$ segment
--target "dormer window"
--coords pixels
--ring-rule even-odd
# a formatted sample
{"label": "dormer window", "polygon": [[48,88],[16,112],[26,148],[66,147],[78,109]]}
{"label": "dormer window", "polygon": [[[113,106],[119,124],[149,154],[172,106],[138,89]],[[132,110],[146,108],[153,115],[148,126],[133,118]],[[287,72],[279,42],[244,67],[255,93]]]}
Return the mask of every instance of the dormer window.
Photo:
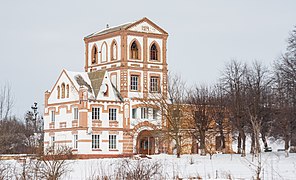
{"label": "dormer window", "polygon": [[62,99],[65,98],[65,85],[66,84],[62,83],[61,88],[62,93],[61,91],[61,97]]}

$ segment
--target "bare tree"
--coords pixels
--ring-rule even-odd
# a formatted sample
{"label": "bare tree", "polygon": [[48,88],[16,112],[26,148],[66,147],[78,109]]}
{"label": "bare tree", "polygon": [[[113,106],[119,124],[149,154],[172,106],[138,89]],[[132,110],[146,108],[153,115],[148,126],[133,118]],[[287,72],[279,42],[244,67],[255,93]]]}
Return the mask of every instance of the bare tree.
{"label": "bare tree", "polygon": [[207,87],[203,86],[199,87],[195,86],[193,90],[189,93],[188,102],[191,106],[190,107],[192,115],[193,122],[194,124],[193,135],[198,141],[199,139],[200,146],[199,146],[201,153],[201,155],[206,155],[206,146],[207,132],[210,127],[211,121],[211,117],[212,103],[211,90]]}
{"label": "bare tree", "polygon": [[245,103],[246,101],[246,113],[251,126],[250,127],[251,131],[252,139],[251,153],[257,155],[261,152],[260,143],[259,144],[260,138],[260,132],[263,132],[262,127],[264,116],[266,116],[268,111],[265,111],[265,108],[269,107],[268,101],[268,97],[271,92],[271,88],[270,87],[271,83],[271,79],[269,76],[267,68],[262,66],[262,64],[258,62],[254,62],[252,66],[248,68],[246,75],[246,98]]}
{"label": "bare tree", "polygon": [[172,148],[176,150],[177,157],[179,158],[181,153],[182,138],[182,134],[184,133],[184,128],[182,125],[184,122],[184,115],[183,111],[184,105],[184,99],[186,90],[185,87],[185,82],[177,75],[173,75],[168,77],[168,91],[157,94],[154,95],[152,99],[148,103],[154,106],[157,106],[160,111],[159,111],[162,116],[163,121],[162,130],[163,136],[168,142],[173,141],[175,147]]}
{"label": "bare tree", "polygon": [[44,156],[40,159],[36,161],[36,162],[31,169],[33,169],[33,172],[36,172],[34,176],[38,179],[42,179],[55,180],[61,179],[61,177],[71,170],[69,166],[72,163],[70,159],[74,158],[73,157],[72,153],[72,149],[66,146],[59,146],[55,147],[50,147],[45,150]]}
{"label": "bare tree", "polygon": [[10,115],[14,102],[14,100],[12,95],[10,86],[7,84],[2,87],[0,87],[0,120],[7,119],[11,114]]}
{"label": "bare tree", "polygon": [[224,90],[227,97],[227,107],[231,113],[230,119],[232,123],[234,128],[238,131],[239,135],[238,136],[238,152],[236,152],[243,155],[241,156],[245,156],[246,140],[246,135],[245,131],[246,129],[245,108],[245,104],[244,100],[245,90],[244,85],[245,81],[246,65],[238,62],[238,61],[233,60],[228,64],[226,65],[221,81],[223,89]]}

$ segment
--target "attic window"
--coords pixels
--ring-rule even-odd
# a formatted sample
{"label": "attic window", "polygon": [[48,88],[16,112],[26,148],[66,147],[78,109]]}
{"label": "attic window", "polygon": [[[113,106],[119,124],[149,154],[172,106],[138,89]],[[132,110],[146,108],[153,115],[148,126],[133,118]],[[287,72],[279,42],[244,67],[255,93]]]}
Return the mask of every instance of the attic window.
{"label": "attic window", "polygon": [[57,99],[60,99],[60,86],[57,86]]}
{"label": "attic window", "polygon": [[61,88],[62,93],[61,91],[61,97],[62,99],[65,98],[65,85],[66,84],[62,83]]}

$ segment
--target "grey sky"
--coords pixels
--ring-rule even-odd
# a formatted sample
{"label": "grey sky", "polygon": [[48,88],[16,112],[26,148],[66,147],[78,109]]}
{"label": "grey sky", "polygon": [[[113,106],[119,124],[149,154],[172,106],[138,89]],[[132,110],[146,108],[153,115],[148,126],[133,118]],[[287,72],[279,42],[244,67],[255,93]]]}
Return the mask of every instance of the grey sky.
{"label": "grey sky", "polygon": [[103,1],[83,1],[67,0],[59,1],[55,0],[45,1],[32,0],[20,1],[0,1],[0,61],[1,65],[0,76],[0,84],[9,83],[12,89],[15,100],[14,113],[22,118],[25,111],[29,109],[33,102],[37,101],[42,109],[45,91],[52,88],[59,74],[63,68],[74,71],[83,71],[84,63],[84,46],[83,37],[105,27],[107,23],[112,26],[137,20],[143,17],[147,17],[163,28],[169,33],[168,48],[168,61],[170,70],[180,74],[189,84],[198,83],[212,83],[218,78],[225,63],[234,58],[250,62],[256,59],[269,65],[285,50],[288,34],[296,24],[296,0],[217,0],[167,1],[153,0],[142,2],[138,0],[130,1],[113,1],[109,0]]}

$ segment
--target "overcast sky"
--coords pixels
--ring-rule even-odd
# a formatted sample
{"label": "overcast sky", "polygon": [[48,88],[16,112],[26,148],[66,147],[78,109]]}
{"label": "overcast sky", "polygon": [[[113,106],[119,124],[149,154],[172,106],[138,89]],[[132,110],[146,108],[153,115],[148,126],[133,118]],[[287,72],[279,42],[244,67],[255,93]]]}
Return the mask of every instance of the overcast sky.
{"label": "overcast sky", "polygon": [[10,1],[0,0],[0,61],[1,65],[0,76],[0,85],[9,84],[15,99],[14,112],[20,119],[35,101],[39,103],[39,107],[43,109],[45,91],[51,89],[63,68],[72,71],[83,71],[84,63],[84,46],[83,37],[93,32],[105,28],[106,24],[113,26],[147,17],[169,33],[168,46],[168,58],[169,70],[179,74],[190,84],[211,84],[219,77],[226,62],[232,59],[250,62],[257,60],[264,62],[268,66],[285,51],[287,36],[296,24],[296,0],[290,0],[191,0],[163,1],[159,0],[141,1],[137,0],[111,1],[112,0],[100,1],[51,0],[47,1],[29,0]]}

